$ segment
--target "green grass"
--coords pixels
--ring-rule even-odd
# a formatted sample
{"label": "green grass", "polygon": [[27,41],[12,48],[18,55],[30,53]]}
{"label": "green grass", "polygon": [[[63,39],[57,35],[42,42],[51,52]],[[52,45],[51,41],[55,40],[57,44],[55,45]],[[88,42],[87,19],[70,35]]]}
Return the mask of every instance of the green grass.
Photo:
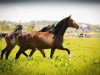
{"label": "green grass", "polygon": [[[22,54],[18,60],[14,60],[15,56],[15,55],[17,52],[19,48],[17,45],[12,51],[9,57],[9,60],[5,60],[5,59],[0,60],[0,75],[100,75],[100,38],[89,38],[91,39],[83,38],[73,38],[75,39],[69,38],[71,39],[66,39],[65,38],[64,43],[63,45],[69,49],[70,49],[72,57],[71,61],[69,62],[68,63],[67,57],[68,55],[66,51],[56,50],[52,60],[51,61],[49,57],[50,55],[50,50],[45,50],[46,56],[46,58],[43,58],[43,57],[39,51],[37,50],[33,56],[32,55],[31,59],[28,59],[23,55]],[[6,44],[3,38],[1,41],[0,39],[0,53],[1,55],[1,50],[5,48]],[[30,50],[28,50],[27,53],[28,55],[30,52]]]}

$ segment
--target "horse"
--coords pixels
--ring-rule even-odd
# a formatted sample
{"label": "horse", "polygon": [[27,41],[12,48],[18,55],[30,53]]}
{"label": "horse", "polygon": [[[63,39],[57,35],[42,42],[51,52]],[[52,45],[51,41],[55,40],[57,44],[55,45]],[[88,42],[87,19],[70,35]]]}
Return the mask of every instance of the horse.
{"label": "horse", "polygon": [[69,61],[71,57],[70,53],[70,50],[68,48],[64,48],[62,45],[63,43],[63,39],[64,41],[63,37],[67,28],[70,27],[78,29],[79,27],[77,23],[71,18],[71,16],[67,17],[58,22],[57,24],[53,29],[48,32],[36,32],[26,33],[21,35],[16,38],[16,40],[18,44],[19,46],[20,44],[20,48],[19,50],[16,54],[15,60],[16,59],[18,59],[22,53],[26,50],[27,50],[27,48],[33,49],[32,50],[30,54],[29,53],[30,58],[34,53],[36,50],[37,48],[44,56],[45,58],[45,52],[44,54],[43,49],[51,49],[50,57],[52,60],[53,55],[55,51],[55,49],[64,50],[66,50],[68,53],[68,57]]}
{"label": "horse", "polygon": [[[3,55],[6,51],[6,56],[8,56],[11,51],[15,46],[14,37],[16,36],[14,35],[15,33],[20,34],[23,32],[21,31],[23,27],[21,26],[23,25],[17,25],[14,30],[13,32],[9,33],[0,33],[0,38],[3,38],[4,37],[7,45],[6,46],[6,47],[3,51],[2,49],[1,58],[3,58]],[[8,53],[7,54],[7,52],[8,52]],[[7,60],[7,57],[6,58]]]}
{"label": "horse", "polygon": [[[7,60],[10,53],[15,46],[16,45],[15,38],[16,37],[15,34],[19,34],[17,35],[21,34],[20,35],[24,33],[28,33],[26,32],[21,32],[22,28],[22,26],[21,25],[17,25],[15,29],[11,34],[7,33],[0,33],[0,38],[3,38],[4,37],[7,44],[5,49],[2,50],[1,55],[1,60],[3,57],[4,53],[6,53],[6,58]],[[45,32],[53,28],[54,27],[54,23],[53,25],[49,25],[41,29],[39,32]],[[27,57],[29,57],[24,51],[23,54]]]}

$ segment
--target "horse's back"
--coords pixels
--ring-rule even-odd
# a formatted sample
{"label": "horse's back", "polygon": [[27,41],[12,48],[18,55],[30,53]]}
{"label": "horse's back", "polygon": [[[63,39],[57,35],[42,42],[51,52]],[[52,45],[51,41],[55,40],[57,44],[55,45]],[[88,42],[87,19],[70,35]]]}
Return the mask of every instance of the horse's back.
{"label": "horse's back", "polygon": [[18,45],[25,47],[23,46],[25,46],[29,48],[35,48],[33,47],[41,49],[40,48],[42,49],[43,47],[43,49],[48,48],[50,48],[52,46],[53,40],[52,38],[53,36],[54,35],[48,32],[38,32],[34,31],[36,32],[26,32],[21,35],[18,36],[17,41]]}
{"label": "horse's back", "polygon": [[43,48],[48,48],[52,46],[53,40],[52,38],[53,36],[54,35],[48,32],[29,32],[27,33],[26,33],[19,37],[22,37],[20,38],[19,39],[20,44],[21,43],[25,42],[23,43],[27,45],[28,43],[28,46],[33,46],[37,48],[41,48],[45,49]]}

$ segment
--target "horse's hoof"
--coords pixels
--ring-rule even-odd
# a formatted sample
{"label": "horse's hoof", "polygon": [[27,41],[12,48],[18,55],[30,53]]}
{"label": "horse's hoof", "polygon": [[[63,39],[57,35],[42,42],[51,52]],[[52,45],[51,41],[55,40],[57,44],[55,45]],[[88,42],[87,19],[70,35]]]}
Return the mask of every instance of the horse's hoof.
{"label": "horse's hoof", "polygon": [[49,58],[49,60],[52,60],[52,58]]}
{"label": "horse's hoof", "polygon": [[68,59],[70,62],[71,58],[71,54],[68,55]]}
{"label": "horse's hoof", "polygon": [[30,59],[30,56],[27,56],[27,59]]}

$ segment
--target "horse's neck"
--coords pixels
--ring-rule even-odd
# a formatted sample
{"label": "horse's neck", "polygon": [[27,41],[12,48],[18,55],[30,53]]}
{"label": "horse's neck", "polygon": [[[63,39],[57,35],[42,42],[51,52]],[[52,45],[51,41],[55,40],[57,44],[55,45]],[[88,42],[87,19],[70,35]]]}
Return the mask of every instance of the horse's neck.
{"label": "horse's neck", "polygon": [[57,25],[53,28],[53,32],[55,36],[57,35],[58,37],[58,35],[63,37],[63,36],[65,32],[68,27],[69,26],[65,25],[65,21],[64,20],[60,20],[62,21],[59,21]]}
{"label": "horse's neck", "polygon": [[16,31],[14,30],[10,35],[10,39],[16,39],[19,34],[22,34],[22,31]]}
{"label": "horse's neck", "polygon": [[63,37],[66,31],[66,29],[69,27],[65,28],[62,28],[62,29],[58,31],[57,35],[62,36]]}
{"label": "horse's neck", "polygon": [[66,31],[66,29],[69,27],[65,27],[61,26],[63,27],[58,28],[60,29],[54,30],[54,32],[53,32],[56,37],[56,35],[62,37],[63,37]]}

